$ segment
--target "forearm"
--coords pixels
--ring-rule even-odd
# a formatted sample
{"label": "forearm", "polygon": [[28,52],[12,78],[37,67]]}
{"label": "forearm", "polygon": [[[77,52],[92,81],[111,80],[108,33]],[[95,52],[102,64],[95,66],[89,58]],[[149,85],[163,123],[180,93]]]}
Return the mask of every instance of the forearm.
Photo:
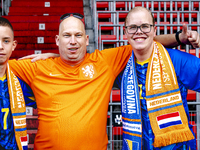
{"label": "forearm", "polygon": [[164,45],[164,46],[169,48],[178,46],[179,45],[176,39],[175,34],[162,34],[164,35],[159,35],[154,38],[154,40],[158,41],[159,42]]}
{"label": "forearm", "polygon": [[200,36],[198,32],[197,31],[187,30],[187,26],[188,25],[184,24],[183,25],[182,31],[175,32],[177,33],[175,34],[168,34],[156,36],[154,39],[155,40],[161,43],[166,47],[175,47],[181,45],[179,44],[184,44],[191,45],[195,48],[199,48],[200,46]]}
{"label": "forearm", "polygon": [[54,53],[44,53],[40,54],[34,54],[26,56],[23,57],[18,60],[28,59],[32,59],[31,62],[35,62],[39,60],[43,60],[53,57],[58,57],[61,55]]}

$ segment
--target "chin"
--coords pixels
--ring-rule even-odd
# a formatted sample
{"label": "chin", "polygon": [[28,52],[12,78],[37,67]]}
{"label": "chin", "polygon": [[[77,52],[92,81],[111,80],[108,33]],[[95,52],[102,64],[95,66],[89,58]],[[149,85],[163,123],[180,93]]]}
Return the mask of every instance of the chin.
{"label": "chin", "polygon": [[148,48],[144,46],[135,46],[134,49],[138,51],[142,51],[143,50]]}

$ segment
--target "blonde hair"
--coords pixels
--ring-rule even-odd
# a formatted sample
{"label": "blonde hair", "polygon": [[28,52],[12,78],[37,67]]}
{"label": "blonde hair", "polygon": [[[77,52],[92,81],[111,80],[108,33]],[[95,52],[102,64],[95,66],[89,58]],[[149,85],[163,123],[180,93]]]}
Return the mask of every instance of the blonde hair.
{"label": "blonde hair", "polygon": [[142,10],[147,10],[145,11],[149,12],[150,16],[151,14],[153,24],[155,27],[155,18],[153,16],[152,12],[148,9],[144,7],[140,6],[136,7],[135,7],[130,10],[127,15],[125,19],[125,25],[126,27],[127,20],[130,14],[137,11]]}

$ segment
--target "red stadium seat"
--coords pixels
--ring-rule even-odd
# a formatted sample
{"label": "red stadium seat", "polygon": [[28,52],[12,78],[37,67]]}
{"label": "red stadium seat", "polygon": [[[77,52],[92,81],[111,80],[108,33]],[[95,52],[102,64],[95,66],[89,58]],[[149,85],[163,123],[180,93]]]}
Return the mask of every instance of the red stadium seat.
{"label": "red stadium seat", "polygon": [[100,8],[107,9],[108,9],[109,4],[107,3],[109,2],[97,2],[97,9],[102,9]]}
{"label": "red stadium seat", "polygon": [[[110,30],[108,31],[113,30],[113,27],[111,26],[101,26],[101,30]],[[99,25],[113,25],[113,22],[98,22],[98,27],[99,29]]]}
{"label": "red stadium seat", "polygon": [[113,127],[113,135],[122,135],[123,133],[123,128],[121,127]]}
{"label": "red stadium seat", "polygon": [[15,33],[18,31],[36,31],[40,30],[40,24],[44,25],[45,27],[45,31],[49,31],[53,30],[54,31],[58,31],[59,23],[59,22],[52,23],[44,22],[46,23],[42,22],[33,23],[27,22],[13,22],[12,25]]}
{"label": "red stadium seat", "polygon": [[198,26],[200,30],[200,22],[199,25],[196,21],[191,23],[193,24],[191,25],[195,25],[196,26],[191,26],[192,31],[193,30],[197,30],[197,28]]}
{"label": "red stadium seat", "polygon": [[19,7],[43,7],[45,6],[45,2],[50,2],[50,6],[53,7],[67,7],[65,6],[70,7],[72,6],[83,7],[83,3],[80,1],[75,0],[71,1],[67,1],[67,3],[65,0],[61,0],[58,2],[55,0],[54,1],[50,0],[46,1],[47,0],[39,0],[36,2],[35,2],[36,0],[32,1],[24,0],[13,0],[12,2],[12,6]]}
{"label": "red stadium seat", "polygon": [[188,90],[187,100],[189,101],[193,100],[192,101],[196,100],[196,92],[191,90]]}
{"label": "red stadium seat", "polygon": [[[174,33],[178,30],[178,26],[175,26],[173,26]],[[182,25],[185,24],[188,24],[188,22],[182,22],[178,23]],[[177,22],[173,22],[174,25],[178,24]],[[179,26],[181,28],[179,28],[181,31],[182,27],[183,26]]]}
{"label": "red stadium seat", "polygon": [[77,10],[76,13],[82,13],[82,11],[83,10],[79,9],[83,7],[79,7],[78,10],[77,7],[73,6],[74,7],[70,6],[72,7],[10,7],[9,11],[9,15],[17,15],[15,16],[19,15],[23,16],[38,15],[46,15],[44,14],[53,15],[57,15],[61,16],[66,10],[66,8],[69,12],[73,12],[76,8]]}
{"label": "red stadium seat", "polygon": [[112,90],[112,101],[115,102],[120,102],[121,100],[120,94],[120,90]]}
{"label": "red stadium seat", "polygon": [[[162,31],[164,31],[165,27],[166,26],[160,26],[162,25],[170,25],[170,23],[168,22],[160,22],[159,21],[159,26],[156,25],[158,25],[158,23],[156,21],[155,24],[157,27],[160,27],[158,28]],[[170,30],[170,26],[167,26],[167,30]]]}

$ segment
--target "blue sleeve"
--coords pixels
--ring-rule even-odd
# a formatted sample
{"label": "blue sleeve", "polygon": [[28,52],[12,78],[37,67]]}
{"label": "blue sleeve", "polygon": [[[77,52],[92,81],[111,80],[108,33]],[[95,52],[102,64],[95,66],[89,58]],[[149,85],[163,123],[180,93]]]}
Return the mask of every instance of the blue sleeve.
{"label": "blue sleeve", "polygon": [[119,89],[121,88],[121,83],[122,77],[124,70],[124,68],[116,78],[113,86],[113,87]]}
{"label": "blue sleeve", "polygon": [[29,85],[27,84],[19,78],[18,77],[19,82],[20,82],[24,97],[26,105],[26,106],[30,106],[34,108],[37,108],[37,105],[36,104],[34,95],[30,87],[31,86],[27,86]]}
{"label": "blue sleeve", "polygon": [[192,55],[185,52],[179,51],[180,50],[171,49],[167,49],[171,58],[172,62],[174,66],[177,77],[183,84],[187,89],[193,90],[199,92],[200,92],[200,59],[195,56]]}

